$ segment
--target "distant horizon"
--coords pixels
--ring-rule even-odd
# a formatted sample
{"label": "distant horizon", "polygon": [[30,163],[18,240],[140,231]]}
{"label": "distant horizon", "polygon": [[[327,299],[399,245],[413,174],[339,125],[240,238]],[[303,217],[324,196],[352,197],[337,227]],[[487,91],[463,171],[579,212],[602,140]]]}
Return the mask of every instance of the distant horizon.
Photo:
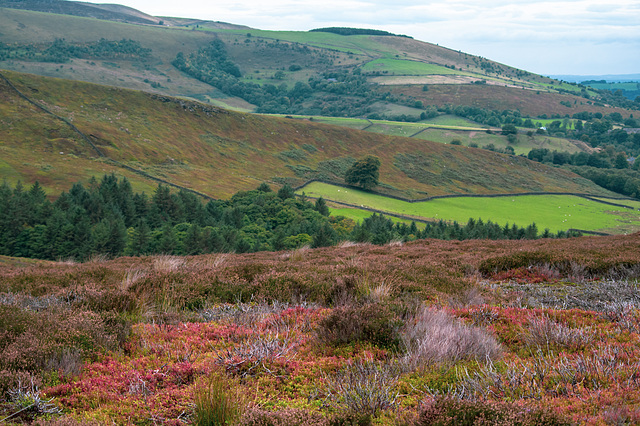
{"label": "distant horizon", "polygon": [[569,82],[578,82],[590,80],[605,80],[608,82],[640,82],[640,73],[636,74],[605,74],[593,75],[563,74],[559,74],[547,75],[547,76],[555,79],[562,80]]}
{"label": "distant horizon", "polygon": [[506,65],[542,75],[629,75],[640,73],[640,4],[635,0],[617,0],[615,4],[603,4],[594,0],[567,0],[556,2],[545,0],[495,0],[489,3],[479,0],[339,0],[306,0],[301,2],[290,0],[274,0],[267,2],[252,0],[237,0],[232,3],[212,3],[201,0],[186,0],[178,3],[166,0],[122,0],[122,4],[157,17],[176,17],[218,21],[265,30],[300,31],[332,26],[376,29],[410,36],[416,39],[492,60]]}

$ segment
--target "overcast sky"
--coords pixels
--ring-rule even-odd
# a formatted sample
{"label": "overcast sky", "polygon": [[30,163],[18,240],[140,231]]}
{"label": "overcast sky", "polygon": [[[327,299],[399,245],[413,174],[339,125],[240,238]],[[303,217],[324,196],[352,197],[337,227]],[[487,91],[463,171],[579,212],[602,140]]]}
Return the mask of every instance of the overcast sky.
{"label": "overcast sky", "polygon": [[562,1],[526,0],[418,0],[238,0],[234,1],[198,0],[121,0],[121,3],[153,15],[195,18],[234,23],[267,30],[307,30],[320,27],[341,26],[379,29],[411,36],[418,39],[483,57],[543,75],[573,74],[582,75],[621,74],[640,74],[640,0],[566,0]]}

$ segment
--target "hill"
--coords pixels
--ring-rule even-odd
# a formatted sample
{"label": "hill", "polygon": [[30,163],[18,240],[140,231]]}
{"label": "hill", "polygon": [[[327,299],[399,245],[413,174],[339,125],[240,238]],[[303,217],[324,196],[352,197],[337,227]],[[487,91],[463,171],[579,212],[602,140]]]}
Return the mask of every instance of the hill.
{"label": "hill", "polygon": [[295,186],[313,178],[341,182],[345,171],[356,159],[369,153],[381,158],[380,189],[385,194],[417,198],[427,195],[512,193],[537,191],[589,193],[595,195],[611,195],[607,191],[570,172],[517,157],[488,151],[401,137],[386,136],[301,120],[245,114],[177,98],[74,81],[3,71],[6,80],[0,79],[0,109],[3,118],[0,124],[1,156],[0,169],[3,177],[13,184],[18,180],[28,183],[38,180],[56,192],[70,187],[71,183],[116,170],[131,179],[137,189],[148,190],[156,185],[159,179],[214,197],[227,197],[239,190],[253,189],[265,181]]}
{"label": "hill", "polygon": [[[524,116],[563,116],[585,111],[604,115],[616,112],[628,117],[629,111],[611,106],[612,99],[602,99],[598,92],[579,85],[565,83],[537,75],[486,59],[407,37],[384,34],[374,30],[358,31],[351,30],[298,32],[258,30],[230,24],[186,18],[154,17],[123,6],[72,2],[59,0],[15,2],[3,0],[0,21],[3,32],[0,36],[0,68],[150,91],[159,94],[185,96],[222,106],[257,112],[335,116],[373,116],[419,118],[427,106],[464,105],[499,110],[514,109]],[[103,56],[77,52],[103,39],[111,42],[130,40],[151,51],[147,56]],[[66,44],[53,57],[42,54],[51,51],[52,44],[63,38]],[[211,43],[217,40],[223,47],[210,56]],[[226,68],[214,60],[224,53]],[[630,101],[619,105],[637,109],[637,105]],[[183,60],[176,62],[181,52]]]}
{"label": "hill", "polygon": [[159,24],[160,20],[156,18],[129,7],[113,4],[95,4],[86,2],[68,1],[34,0],[0,0],[0,7],[37,11],[47,13],[85,17],[108,20],[134,23],[139,24]]}

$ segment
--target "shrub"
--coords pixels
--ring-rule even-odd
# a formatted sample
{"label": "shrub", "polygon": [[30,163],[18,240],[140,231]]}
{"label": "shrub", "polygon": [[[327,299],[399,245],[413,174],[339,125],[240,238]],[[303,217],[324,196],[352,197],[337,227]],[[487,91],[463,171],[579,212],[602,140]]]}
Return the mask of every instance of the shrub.
{"label": "shrub", "polygon": [[[0,306],[0,329],[4,330],[0,344],[0,368],[30,371],[39,371],[49,366],[60,367],[68,364],[65,359],[77,365],[80,358],[84,359],[100,351],[116,349],[119,335],[125,335],[128,329],[126,325],[113,322],[109,325],[99,314],[88,311],[56,307],[37,312],[30,312],[15,306]],[[70,372],[77,371],[76,367],[72,367]]]}
{"label": "shrub", "polygon": [[9,390],[14,389],[19,387],[21,383],[34,383],[35,386],[41,384],[38,378],[27,372],[6,370],[0,370],[0,399],[4,399],[8,394]]}
{"label": "shrub", "polygon": [[376,303],[358,306],[350,305],[334,308],[330,314],[320,321],[317,333],[320,341],[333,346],[358,342],[368,342],[380,347],[394,349],[398,347],[400,342],[398,332],[401,322],[397,314],[390,309],[389,305]]}
{"label": "shrub", "polygon": [[295,355],[291,342],[287,339],[281,339],[276,335],[261,336],[245,341],[238,345],[220,352],[217,355],[216,363],[225,367],[226,371],[241,375],[243,377],[256,374],[262,370],[270,371],[268,366],[276,362],[282,363],[291,360]]}
{"label": "shrub", "polygon": [[245,412],[237,426],[370,426],[372,422],[370,415],[345,411],[336,414],[332,418],[328,419],[317,413],[310,413],[300,409],[292,408],[288,408],[278,411],[272,412],[257,408],[249,408]]}
{"label": "shrub", "polygon": [[272,412],[266,411],[259,408],[250,408],[244,414],[237,426],[328,426],[328,421],[320,413],[310,413],[306,411],[294,408],[288,408],[280,411]]}
{"label": "shrub", "polygon": [[483,275],[488,276],[494,273],[519,268],[525,268],[532,266],[552,263],[551,254],[544,252],[535,251],[533,252],[519,252],[502,256],[489,258],[482,261],[479,266],[479,270]]}
{"label": "shrub", "polygon": [[450,398],[438,398],[427,404],[420,414],[416,426],[471,426],[480,425],[511,426],[558,426],[571,424],[552,413],[538,409],[525,409],[512,404],[504,403],[494,403],[479,401],[469,401]]}
{"label": "shrub", "polygon": [[51,415],[60,413],[60,409],[52,403],[53,398],[47,400],[42,397],[38,388],[32,380],[28,386],[19,381],[18,386],[8,391],[10,401],[14,412],[11,416],[1,419],[4,421],[11,417],[15,419],[20,418],[26,420],[30,420],[39,415]]}
{"label": "shrub", "polygon": [[547,314],[530,318],[528,322],[528,327],[525,333],[525,341],[530,345],[549,350],[553,348],[570,349],[574,350],[583,348],[591,343],[595,337],[595,333],[589,329],[582,329],[568,327],[553,320]]}
{"label": "shrub", "polygon": [[430,308],[421,308],[413,319],[409,319],[401,331],[402,341],[406,353],[403,359],[407,366],[413,368],[422,365],[426,365],[441,362],[455,362],[462,359],[476,359],[481,360],[494,359],[500,356],[502,351],[500,346],[496,339],[482,328],[467,325],[443,311]]}
{"label": "shrub", "polygon": [[230,384],[229,380],[216,374],[212,374],[196,382],[194,393],[195,404],[194,423],[199,426],[204,426],[209,425],[216,426],[228,424],[232,424],[242,416],[243,402],[242,394]]}
{"label": "shrub", "polygon": [[[399,393],[395,390],[400,373],[399,369],[391,365],[377,363],[371,360],[365,360],[351,363],[339,371],[333,376],[325,377],[328,397],[336,407],[346,409],[347,413],[355,414],[361,416],[375,416],[384,410],[395,408]],[[352,424],[350,423],[337,423],[341,424]]]}

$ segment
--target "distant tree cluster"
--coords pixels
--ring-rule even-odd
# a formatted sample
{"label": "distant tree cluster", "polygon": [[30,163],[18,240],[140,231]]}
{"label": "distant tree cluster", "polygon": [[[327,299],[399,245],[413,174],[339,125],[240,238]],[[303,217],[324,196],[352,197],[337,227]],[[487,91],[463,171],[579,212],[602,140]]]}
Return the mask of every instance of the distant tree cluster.
{"label": "distant tree cluster", "polygon": [[354,28],[346,27],[327,27],[325,28],[321,28],[309,30],[309,32],[323,32],[332,33],[345,36],[356,35],[364,35],[387,36],[395,36],[399,37],[412,38],[412,37],[405,35],[399,35],[388,32],[387,31],[371,29]]}
{"label": "distant tree cluster", "polygon": [[[229,58],[225,45],[221,40],[216,39],[208,46],[186,55],[182,52],[178,53],[172,64],[178,69],[197,79],[213,86],[227,94],[239,97],[257,106],[256,112],[265,113],[319,115],[328,116],[367,116],[372,114],[372,105],[379,101],[404,104],[415,107],[415,100],[408,97],[404,99],[390,93],[375,90],[358,68],[350,72],[345,70],[327,72],[309,78],[307,82],[298,81],[290,88],[284,83],[276,85],[270,83],[260,84],[242,80],[240,70]],[[403,121],[416,121],[420,119],[420,113],[413,116],[394,117]],[[285,76],[284,70],[278,70],[274,75],[275,80],[282,80]],[[391,118],[381,116],[373,118]]]}
{"label": "distant tree cluster", "polygon": [[142,47],[140,43],[136,41],[128,39],[123,39],[119,41],[112,41],[101,38],[99,41],[91,43],[70,43],[63,39],[56,39],[53,43],[47,44],[11,45],[0,43],[0,60],[16,59],[20,60],[44,62],[64,63],[73,58],[94,59],[143,59],[148,57],[151,53],[151,49]]}
{"label": "distant tree cluster", "polygon": [[514,224],[501,226],[490,221],[485,222],[481,219],[470,218],[465,225],[461,225],[457,222],[447,222],[443,221],[427,223],[421,231],[414,222],[408,225],[400,222],[396,223],[380,214],[374,214],[370,217],[365,219],[362,223],[355,226],[352,232],[352,239],[357,242],[369,242],[375,244],[386,244],[392,241],[398,241],[430,238],[448,240],[491,239],[491,240],[508,239],[562,238],[580,236],[578,231],[560,231],[553,233],[546,228],[541,234],[536,225],[532,224],[526,227],[520,227]]}
{"label": "distant tree cluster", "polygon": [[581,152],[571,153],[546,149],[532,149],[527,156],[531,160],[548,164],[568,167],[572,171],[606,189],[630,197],[640,199],[640,161],[636,158],[631,164],[628,155],[624,152],[616,151],[614,146],[610,145],[605,149],[591,153]]}
{"label": "distant tree cluster", "polygon": [[379,168],[381,164],[379,158],[371,155],[355,162],[347,171],[345,175],[345,182],[349,184],[361,186],[364,190],[370,190],[378,185],[379,177]]}

